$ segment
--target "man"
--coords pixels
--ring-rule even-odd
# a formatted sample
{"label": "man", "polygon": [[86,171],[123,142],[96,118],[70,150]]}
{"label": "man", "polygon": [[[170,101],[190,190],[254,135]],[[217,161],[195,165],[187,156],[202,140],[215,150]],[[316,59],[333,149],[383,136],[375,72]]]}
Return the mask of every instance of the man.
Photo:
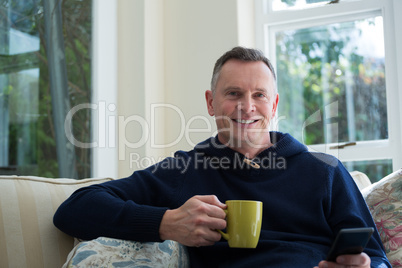
{"label": "man", "polygon": [[[215,117],[218,130],[218,135],[199,144],[189,152],[178,151],[173,158],[168,158],[149,168],[134,172],[130,177],[80,189],[61,205],[54,217],[55,225],[68,234],[84,239],[92,239],[103,236],[140,241],[176,240],[189,248],[191,267],[312,267],[317,265],[324,267],[391,267],[386,258],[378,233],[374,234],[364,253],[356,255],[344,255],[337,258],[336,263],[323,261],[338,231],[343,228],[375,226],[364,200],[349,174],[337,159],[327,155],[307,152],[306,147],[287,134],[267,131],[269,124],[276,112],[278,101],[275,72],[270,62],[258,50],[236,47],[219,58],[214,69],[211,87],[205,94],[209,114]],[[231,199],[259,200],[264,203],[262,227],[259,243],[256,249],[241,249],[229,248],[227,243],[216,230],[226,228],[224,201]]]}

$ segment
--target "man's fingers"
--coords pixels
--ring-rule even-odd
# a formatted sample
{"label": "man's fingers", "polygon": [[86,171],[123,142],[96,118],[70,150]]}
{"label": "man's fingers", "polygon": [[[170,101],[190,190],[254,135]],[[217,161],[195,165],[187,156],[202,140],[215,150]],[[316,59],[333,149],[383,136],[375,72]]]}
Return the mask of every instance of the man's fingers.
{"label": "man's fingers", "polygon": [[[198,206],[198,208],[200,212],[207,214],[209,217],[214,218],[221,219],[225,219],[226,215],[226,214],[223,209],[225,209],[226,205],[220,202],[218,198],[217,197],[213,195],[208,195],[210,196],[195,196],[194,198],[204,203]],[[221,228],[225,228],[225,225],[224,227]],[[220,225],[222,224],[221,222]]]}
{"label": "man's fingers", "polygon": [[336,262],[339,264],[350,266],[352,266],[351,265],[364,267],[370,265],[371,261],[370,262],[370,257],[365,253],[364,252],[360,254],[346,255],[342,255],[338,257],[337,256]]}
{"label": "man's fingers", "polygon": [[336,262],[321,261],[318,265],[319,268],[335,268],[348,267],[365,268],[369,268],[371,263],[370,257],[365,253],[364,253],[359,254],[347,255],[342,255],[337,257]]}
{"label": "man's fingers", "polygon": [[215,230],[214,230],[207,228],[198,228],[193,232],[192,237],[193,237],[190,245],[188,246],[194,246],[196,247],[213,245],[213,244],[221,239],[221,234]]}
{"label": "man's fingers", "polygon": [[197,207],[194,212],[195,212],[196,216],[194,218],[194,224],[198,226],[204,226],[208,228],[213,230],[216,229],[223,229],[226,227],[226,223],[225,219],[226,215],[224,211],[222,209],[215,206],[204,203],[203,203]]}
{"label": "man's fingers", "polygon": [[198,195],[193,197],[203,202],[213,205],[217,206],[223,209],[226,208],[226,205],[219,200],[215,195]]}
{"label": "man's fingers", "polygon": [[162,219],[160,230],[160,235],[161,239],[169,239],[177,241],[188,246],[204,246],[213,244],[221,239],[221,235],[215,230],[226,228],[226,222],[225,220],[226,214],[223,209],[227,206],[221,203],[215,195],[208,195],[206,196],[195,196],[191,198],[181,206],[179,208],[167,211]]}

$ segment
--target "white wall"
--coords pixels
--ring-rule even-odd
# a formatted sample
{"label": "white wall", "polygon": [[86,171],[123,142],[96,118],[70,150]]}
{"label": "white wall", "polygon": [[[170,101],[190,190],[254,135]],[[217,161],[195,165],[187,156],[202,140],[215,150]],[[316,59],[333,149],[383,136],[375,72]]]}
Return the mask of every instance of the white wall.
{"label": "white wall", "polygon": [[[182,137],[175,145],[168,147],[166,152],[170,153],[180,149],[191,149],[194,144],[211,136],[212,129],[208,125],[213,127],[214,123],[207,112],[205,103],[204,92],[208,89],[214,63],[221,54],[237,44],[237,39],[236,1],[228,0],[217,1],[213,0],[200,1],[194,0],[172,0],[165,3],[165,92],[165,102],[179,108],[185,119],[184,126],[180,120],[179,114],[172,110],[165,115],[166,125],[166,140],[168,144]],[[187,138],[181,135],[185,129],[195,128],[210,129],[207,133],[193,133]],[[207,122],[202,119],[192,119],[196,116],[206,118]],[[195,120],[190,126],[191,120]]]}
{"label": "white wall", "polygon": [[[118,177],[128,176],[134,171],[170,155],[179,149],[188,150],[195,144],[211,136],[215,130],[214,120],[209,117],[206,109],[204,93],[209,87],[213,66],[217,58],[226,51],[237,45],[254,46],[253,1],[245,0],[168,0],[118,0],[118,112],[121,122],[119,129],[119,150]],[[139,148],[127,148],[136,147],[129,143],[140,142],[142,137],[147,139],[147,143]],[[141,117],[147,122],[150,133],[144,132],[140,125]],[[198,129],[204,129],[195,133],[190,133],[187,138],[184,134],[185,130]],[[160,105],[154,110],[156,117],[151,116],[151,105]],[[165,148],[155,148],[152,143],[157,145],[172,144]],[[151,121],[156,118],[155,124]]]}

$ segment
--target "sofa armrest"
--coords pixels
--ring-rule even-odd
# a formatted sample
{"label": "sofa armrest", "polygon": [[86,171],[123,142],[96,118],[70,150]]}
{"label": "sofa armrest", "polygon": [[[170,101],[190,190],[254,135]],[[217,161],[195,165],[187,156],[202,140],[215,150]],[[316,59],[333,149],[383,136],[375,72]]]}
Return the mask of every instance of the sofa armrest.
{"label": "sofa armrest", "polygon": [[367,175],[359,171],[352,171],[350,173],[353,179],[357,185],[360,191],[361,191],[365,188],[371,185],[371,182]]}
{"label": "sofa armrest", "polygon": [[0,176],[0,267],[12,267],[47,268],[60,267],[65,261],[68,254],[74,246],[74,242],[73,238],[63,233],[53,225],[53,215],[58,207],[72,192],[81,187],[112,180],[111,178],[87,179],[80,180],[68,179],[57,179],[29,176]]}

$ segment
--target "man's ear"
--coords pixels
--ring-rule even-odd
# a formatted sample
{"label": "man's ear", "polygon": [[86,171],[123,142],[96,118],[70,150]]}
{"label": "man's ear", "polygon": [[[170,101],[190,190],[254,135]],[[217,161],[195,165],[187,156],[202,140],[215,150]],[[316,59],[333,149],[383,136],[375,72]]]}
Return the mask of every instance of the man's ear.
{"label": "man's ear", "polygon": [[276,93],[274,98],[272,110],[272,118],[274,118],[277,111],[277,108],[279,100],[279,95],[280,94]]}
{"label": "man's ear", "polygon": [[206,101],[208,112],[210,116],[214,116],[214,112],[213,103],[212,105],[213,101],[213,94],[211,90],[206,90],[205,95]]}

